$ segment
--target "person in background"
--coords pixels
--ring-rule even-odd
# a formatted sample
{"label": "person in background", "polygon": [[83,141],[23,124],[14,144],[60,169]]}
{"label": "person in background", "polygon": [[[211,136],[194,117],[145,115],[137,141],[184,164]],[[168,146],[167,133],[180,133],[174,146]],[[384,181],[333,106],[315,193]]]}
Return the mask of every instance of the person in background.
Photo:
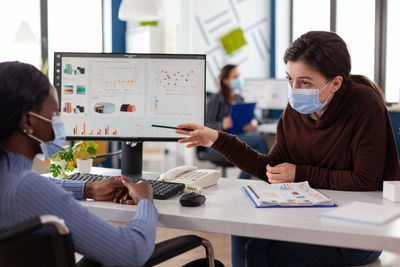
{"label": "person in background", "polygon": [[[190,135],[185,139],[181,139],[179,143],[189,143],[187,147],[202,146],[211,147],[244,171],[269,183],[284,183],[308,181],[311,187],[316,188],[336,190],[363,191],[382,190],[384,180],[400,180],[400,165],[392,127],[382,92],[378,86],[362,75],[350,75],[351,61],[346,44],[343,39],[333,32],[311,31],[296,39],[286,51],[284,58],[289,88],[289,102],[278,123],[276,141],[268,155],[258,153],[234,136],[202,126],[191,124],[178,125],[177,128],[190,128],[194,131],[176,130],[176,133]],[[237,236],[231,236],[232,263],[234,267],[251,266],[297,266],[357,266],[367,264],[376,260],[382,252],[345,248],[324,246]]]}
{"label": "person in background", "polygon": [[[240,94],[243,87],[244,81],[236,65],[229,64],[223,67],[219,76],[220,87],[220,91],[211,97],[207,104],[206,115],[206,126],[218,130],[224,131],[233,127],[233,121],[230,115],[233,103],[243,103],[245,102],[243,98]],[[257,119],[252,119],[251,122],[243,127],[243,133],[237,134],[238,138],[260,153],[265,154],[269,152],[263,136],[256,132],[258,124]],[[252,176],[244,172],[241,172],[239,178],[244,179],[248,179]]]}
{"label": "person in background", "polygon": [[[78,263],[78,266],[142,266],[152,254],[155,244],[156,225],[159,217],[158,213],[153,204],[153,196],[152,189],[145,181],[134,184],[124,177],[115,177],[93,183],[88,182],[61,180],[44,177],[31,170],[33,158],[38,155],[50,157],[64,145],[65,139],[65,128],[58,115],[58,101],[57,92],[45,75],[33,66],[18,62],[2,62],[0,66],[0,123],[3,127],[0,132],[0,229],[5,228],[29,219],[46,214],[54,215],[64,220],[71,233],[74,247],[76,251],[86,256]],[[108,200],[116,202],[139,205],[135,215],[124,227],[113,225],[92,213],[77,201],[85,198],[91,198],[104,201]],[[54,228],[44,227],[37,234],[54,232]]]}

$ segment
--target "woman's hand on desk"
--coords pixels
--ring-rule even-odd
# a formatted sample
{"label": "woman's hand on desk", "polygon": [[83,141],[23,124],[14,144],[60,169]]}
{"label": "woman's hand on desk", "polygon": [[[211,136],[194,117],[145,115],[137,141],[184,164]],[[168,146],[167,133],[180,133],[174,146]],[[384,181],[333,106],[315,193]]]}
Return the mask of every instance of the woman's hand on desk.
{"label": "woman's hand on desk", "polygon": [[121,181],[121,177],[114,177],[95,182],[89,182],[85,183],[84,190],[84,198],[90,198],[94,199],[98,201],[111,201],[111,200],[115,202],[119,200],[124,194],[126,192],[124,184]]}
{"label": "woman's hand on desk", "polygon": [[218,132],[215,130],[204,126],[193,124],[182,124],[177,126],[177,128],[184,128],[193,129],[193,131],[177,130],[175,131],[176,133],[191,136],[185,139],[181,139],[177,142],[182,143],[190,143],[185,146],[189,148],[191,147],[200,146],[211,147],[218,137]]}
{"label": "woman's hand on desk", "polygon": [[112,201],[116,203],[124,203],[134,205],[138,203],[141,199],[146,198],[153,202],[153,190],[148,183],[141,181],[135,184],[130,181],[125,177],[114,177],[95,182],[86,182],[84,189],[84,197],[94,199],[98,201]]}
{"label": "woman's hand on desk", "polygon": [[273,167],[268,164],[266,167],[266,174],[270,183],[283,183],[294,182],[295,178],[296,169],[296,165],[289,163],[282,163]]}
{"label": "woman's hand on desk", "polygon": [[146,182],[144,181],[140,181],[136,184],[127,179],[127,178],[123,176],[122,175],[121,180],[127,191],[127,193],[122,196],[119,201],[121,203],[131,204],[135,205],[142,199],[148,199],[153,202],[153,190],[151,186]]}

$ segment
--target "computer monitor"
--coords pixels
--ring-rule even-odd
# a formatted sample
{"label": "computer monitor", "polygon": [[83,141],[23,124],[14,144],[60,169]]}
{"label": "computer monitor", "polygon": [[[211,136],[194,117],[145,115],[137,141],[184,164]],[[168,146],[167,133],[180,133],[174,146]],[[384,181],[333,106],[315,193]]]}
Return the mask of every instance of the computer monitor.
{"label": "computer monitor", "polygon": [[244,85],[242,92],[243,96],[247,102],[257,102],[257,108],[262,109],[283,110],[286,108],[288,101],[288,83],[287,79],[246,79]]}
{"label": "computer monitor", "polygon": [[153,127],[153,125],[175,126],[179,124],[189,122],[204,125],[205,115],[205,77],[206,55],[170,54],[134,54],[96,53],[78,53],[56,52],[54,58],[54,85],[58,91],[60,106],[60,112],[66,128],[67,139],[94,140],[118,140],[123,141],[122,174],[141,174],[142,162],[142,141],[176,141],[183,136],[177,134],[171,129]]}

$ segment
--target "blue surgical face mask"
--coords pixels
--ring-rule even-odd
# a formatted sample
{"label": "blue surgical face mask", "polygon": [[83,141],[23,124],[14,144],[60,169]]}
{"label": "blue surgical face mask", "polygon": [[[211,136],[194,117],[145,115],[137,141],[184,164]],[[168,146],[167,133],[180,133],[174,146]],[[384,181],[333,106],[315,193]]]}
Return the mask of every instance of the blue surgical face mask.
{"label": "blue surgical face mask", "polygon": [[42,153],[37,155],[38,158],[43,161],[51,157],[57,152],[62,149],[64,144],[65,144],[66,139],[66,135],[64,125],[62,121],[61,116],[53,116],[51,120],[38,114],[32,112],[28,112],[32,115],[36,117],[51,123],[54,134],[55,137],[53,141],[51,141],[45,142],[36,137],[31,134],[27,133],[28,136],[37,141],[40,142],[40,147],[42,151]]}
{"label": "blue surgical face mask", "polygon": [[326,105],[329,98],[330,98],[331,93],[327,98],[322,104],[319,99],[319,95],[320,91],[324,90],[331,81],[327,82],[321,89],[322,90],[316,89],[303,89],[291,88],[291,84],[288,84],[288,88],[289,102],[292,108],[298,112],[302,114],[310,114],[318,111],[322,109]]}
{"label": "blue surgical face mask", "polygon": [[231,81],[231,88],[235,90],[235,91],[240,90],[243,88],[244,80],[242,77],[243,76],[240,76],[236,78]]}

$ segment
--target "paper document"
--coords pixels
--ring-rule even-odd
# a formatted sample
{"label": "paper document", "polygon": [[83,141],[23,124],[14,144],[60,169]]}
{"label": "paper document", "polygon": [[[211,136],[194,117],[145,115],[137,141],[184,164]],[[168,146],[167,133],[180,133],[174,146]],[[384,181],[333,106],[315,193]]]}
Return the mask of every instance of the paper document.
{"label": "paper document", "polygon": [[291,207],[331,207],[335,207],[334,201],[310,187],[307,181],[305,182],[293,183],[271,184],[265,183],[242,187],[242,190],[255,207],[280,207],[284,206]]}
{"label": "paper document", "polygon": [[353,222],[374,225],[380,225],[400,215],[400,207],[392,206],[393,205],[388,206],[361,202],[356,201],[348,205],[339,208],[327,213],[321,215],[321,217],[336,219]]}

